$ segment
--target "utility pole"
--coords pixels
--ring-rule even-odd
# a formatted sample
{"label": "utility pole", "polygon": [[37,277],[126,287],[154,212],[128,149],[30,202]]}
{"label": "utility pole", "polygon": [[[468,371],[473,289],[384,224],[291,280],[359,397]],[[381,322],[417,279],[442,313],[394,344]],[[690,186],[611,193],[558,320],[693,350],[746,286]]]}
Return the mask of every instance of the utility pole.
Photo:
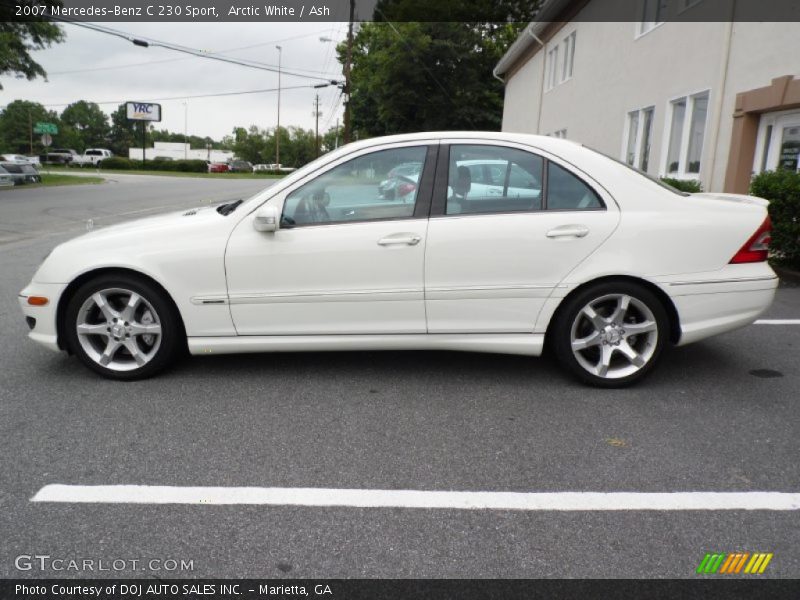
{"label": "utility pole", "polygon": [[184,159],[188,159],[188,101],[183,102],[185,115],[184,124],[184,155],[185,153]]}
{"label": "utility pole", "polygon": [[338,117],[336,122],[335,137],[335,149],[338,149],[339,139],[339,120]]}
{"label": "utility pole", "polygon": [[351,80],[352,47],[353,45],[353,27],[355,0],[350,0],[349,5],[349,20],[347,42],[346,59],[344,67],[344,74],[345,80],[343,92],[347,95],[344,113],[344,144],[351,142],[351,113],[350,102]]}
{"label": "utility pole", "polygon": [[29,121],[29,136],[30,152],[30,156],[33,156],[33,135],[32,118],[30,106],[29,107],[28,111]]}
{"label": "utility pole", "polygon": [[276,169],[280,169],[280,107],[281,85],[281,64],[282,48],[280,45],[276,45],[279,54],[278,67],[278,85],[277,108],[276,146]]}
{"label": "utility pole", "polygon": [[318,126],[319,124],[319,117],[321,114],[319,110],[319,94],[316,94],[315,103],[315,109],[313,113],[315,117],[315,157],[319,157],[320,149],[320,142]]}

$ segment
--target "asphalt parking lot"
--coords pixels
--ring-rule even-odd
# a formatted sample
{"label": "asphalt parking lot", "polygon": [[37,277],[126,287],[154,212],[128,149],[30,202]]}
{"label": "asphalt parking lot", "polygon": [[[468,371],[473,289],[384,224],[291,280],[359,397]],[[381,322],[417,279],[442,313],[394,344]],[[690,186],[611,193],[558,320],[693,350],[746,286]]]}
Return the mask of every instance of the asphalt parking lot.
{"label": "asphalt parking lot", "polygon": [[[756,325],[670,352],[658,371],[636,388],[616,392],[586,388],[564,376],[549,359],[435,352],[248,355],[189,359],[156,379],[125,384],[99,379],[67,355],[52,353],[28,340],[16,297],[51,246],[83,231],[88,218],[98,226],[144,215],[247,196],[264,186],[262,181],[123,176],[103,185],[0,191],[0,365],[0,577],[112,576],[159,577],[691,577],[706,552],[769,552],[775,555],[762,577],[800,577],[800,510],[594,511],[571,512],[394,508],[33,503],[29,500],[45,485],[243,486],[510,492],[800,492],[800,325]],[[166,572],[139,566],[108,573],[17,569],[19,555],[44,555],[63,559],[192,561],[192,570]],[[764,319],[800,320],[800,287],[785,285]]]}

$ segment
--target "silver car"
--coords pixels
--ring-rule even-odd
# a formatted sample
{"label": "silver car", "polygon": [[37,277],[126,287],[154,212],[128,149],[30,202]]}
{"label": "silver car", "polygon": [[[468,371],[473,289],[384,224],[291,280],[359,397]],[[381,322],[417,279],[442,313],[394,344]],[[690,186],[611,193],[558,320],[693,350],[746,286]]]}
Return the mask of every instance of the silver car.
{"label": "silver car", "polygon": [[14,187],[14,181],[11,175],[0,165],[0,188],[5,187]]}

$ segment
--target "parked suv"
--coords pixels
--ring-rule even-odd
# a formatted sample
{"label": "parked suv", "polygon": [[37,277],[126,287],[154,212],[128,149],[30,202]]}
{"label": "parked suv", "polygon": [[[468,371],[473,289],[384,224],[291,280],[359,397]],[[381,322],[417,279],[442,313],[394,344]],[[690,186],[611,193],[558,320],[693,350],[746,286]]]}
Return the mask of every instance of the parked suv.
{"label": "parked suv", "polygon": [[43,164],[67,165],[80,156],[78,154],[74,149],[53,149],[46,153],[40,155],[40,162]]}
{"label": "parked suv", "polygon": [[110,158],[114,156],[111,150],[99,148],[94,148],[90,149],[87,149],[82,156],[75,157],[68,166],[80,166],[78,167],[92,166],[99,167],[105,158]]}

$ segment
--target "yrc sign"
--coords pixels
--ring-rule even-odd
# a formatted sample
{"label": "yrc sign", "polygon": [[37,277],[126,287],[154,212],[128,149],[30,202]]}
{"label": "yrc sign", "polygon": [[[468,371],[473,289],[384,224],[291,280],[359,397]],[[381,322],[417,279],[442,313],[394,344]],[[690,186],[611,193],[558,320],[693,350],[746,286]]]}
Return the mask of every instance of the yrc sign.
{"label": "yrc sign", "polygon": [[130,120],[151,121],[161,121],[161,104],[138,102],[127,102],[126,105],[127,118]]}

